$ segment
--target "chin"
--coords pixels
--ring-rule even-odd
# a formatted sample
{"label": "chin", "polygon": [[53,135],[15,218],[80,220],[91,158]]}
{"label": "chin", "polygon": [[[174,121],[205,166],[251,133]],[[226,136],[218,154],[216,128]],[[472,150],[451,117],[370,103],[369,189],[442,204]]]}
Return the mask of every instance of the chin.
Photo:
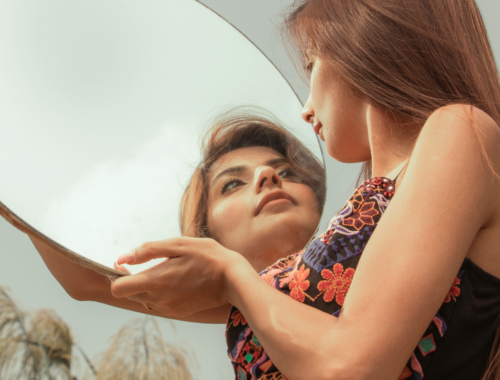
{"label": "chin", "polygon": [[271,215],[260,222],[255,230],[256,234],[260,236],[263,241],[274,241],[273,247],[279,245],[279,249],[284,252],[283,255],[286,256],[299,251],[304,248],[312,237],[319,223],[320,219],[317,215],[311,216],[294,213],[282,213]]}
{"label": "chin", "polygon": [[328,155],[334,159],[342,163],[356,163],[363,162],[371,160],[371,152],[369,151],[357,149],[346,149],[345,145],[339,147],[334,144],[325,144]]}

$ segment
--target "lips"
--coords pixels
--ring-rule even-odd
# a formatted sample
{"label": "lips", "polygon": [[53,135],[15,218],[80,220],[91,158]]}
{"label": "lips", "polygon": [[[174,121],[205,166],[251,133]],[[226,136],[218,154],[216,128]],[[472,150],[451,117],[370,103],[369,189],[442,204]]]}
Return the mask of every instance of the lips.
{"label": "lips", "polygon": [[256,210],[256,215],[259,214],[263,207],[268,203],[272,201],[280,199],[284,199],[289,201],[295,205],[295,200],[286,192],[282,190],[274,190],[265,194],[258,203]]}
{"label": "lips", "polygon": [[322,124],[318,122],[313,125],[313,128],[316,134],[320,136],[320,138],[324,141],[323,137],[321,133],[322,125]]}

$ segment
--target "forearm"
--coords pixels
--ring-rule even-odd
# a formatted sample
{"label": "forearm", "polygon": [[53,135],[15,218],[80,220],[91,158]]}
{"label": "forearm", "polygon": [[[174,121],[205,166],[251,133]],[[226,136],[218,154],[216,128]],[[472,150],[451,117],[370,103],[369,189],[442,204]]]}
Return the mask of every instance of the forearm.
{"label": "forearm", "polygon": [[348,364],[342,349],[335,342],[335,329],[338,319],[319,310],[296,301],[284,294],[273,288],[253,271],[243,266],[236,270],[232,270],[228,278],[228,286],[227,299],[240,310],[276,367],[290,380],[312,379],[344,379],[342,368]]}
{"label": "forearm", "polygon": [[[160,312],[155,310],[147,310],[142,304],[123,298],[119,299],[112,296],[110,288],[110,280],[106,277],[99,274],[89,269],[83,267],[65,258],[59,254],[43,241],[31,236],[30,237],[35,247],[40,254],[46,265],[49,270],[69,295],[73,298],[80,301],[94,301],[133,311],[160,317],[166,316]],[[221,307],[202,311],[193,315],[182,318],[183,321],[203,323],[225,323],[230,309],[230,305],[226,305]]]}

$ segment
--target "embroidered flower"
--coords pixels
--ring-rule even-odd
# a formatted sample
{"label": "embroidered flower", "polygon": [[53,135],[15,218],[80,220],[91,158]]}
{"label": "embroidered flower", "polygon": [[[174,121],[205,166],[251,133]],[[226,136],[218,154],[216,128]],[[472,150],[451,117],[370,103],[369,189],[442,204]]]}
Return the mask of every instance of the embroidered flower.
{"label": "embroidered flower", "polygon": [[320,237],[321,242],[322,242],[326,245],[328,245],[330,243],[332,236],[335,230],[331,229],[326,232]]}
{"label": "embroidered flower", "polygon": [[341,223],[346,226],[352,226],[359,231],[363,226],[368,225],[373,225],[374,223],[373,217],[380,213],[375,209],[375,202],[366,202],[358,211],[350,217],[346,218]]}
{"label": "embroidered flower", "polygon": [[353,195],[349,200],[349,201],[352,205],[354,213],[355,211],[356,213],[363,204],[364,204],[364,200],[362,192],[358,189],[357,188]]}
{"label": "embroidered flower", "polygon": [[460,283],[460,279],[457,277],[456,277],[451,288],[444,301],[444,303],[449,303],[451,300],[452,298],[455,302],[457,297],[460,295],[460,288],[458,288],[458,286]]}
{"label": "embroidered flower", "polygon": [[297,271],[293,272],[293,277],[289,285],[291,291],[290,296],[294,299],[301,302],[305,302],[305,295],[304,291],[308,289],[310,285],[310,281],[306,280],[310,273],[310,269],[305,269],[305,265],[301,265],[303,266]]}
{"label": "embroidered flower", "polygon": [[270,269],[272,270],[265,271],[260,274],[261,278],[265,280],[267,282],[274,287],[275,285],[276,280],[275,277],[276,275],[282,272],[282,270],[280,269]]}
{"label": "embroidered flower", "polygon": [[332,302],[336,298],[337,303],[341,306],[343,305],[354,275],[356,271],[352,268],[349,268],[344,271],[343,267],[339,262],[333,266],[333,271],[326,269],[322,270],[321,274],[325,281],[318,282],[318,291],[325,291],[324,298],[325,302]]}
{"label": "embroidered flower", "polygon": [[294,261],[289,263],[291,264],[287,267],[287,270],[283,270],[279,280],[279,287],[282,288],[289,284],[297,270],[298,266],[302,259],[302,256],[305,250],[301,250],[299,254],[294,257]]}
{"label": "embroidered flower", "polygon": [[242,327],[243,326],[247,324],[247,322],[245,318],[239,310],[237,310],[233,312],[231,316],[233,326],[237,326],[241,323]]}

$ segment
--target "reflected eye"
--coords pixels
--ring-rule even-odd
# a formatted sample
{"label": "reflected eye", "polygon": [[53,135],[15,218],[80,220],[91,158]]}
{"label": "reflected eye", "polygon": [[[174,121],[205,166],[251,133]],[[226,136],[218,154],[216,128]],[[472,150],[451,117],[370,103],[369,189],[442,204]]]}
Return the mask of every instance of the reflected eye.
{"label": "reflected eye", "polygon": [[231,179],[230,179],[224,183],[221,190],[221,194],[223,194],[237,187],[245,184],[244,182],[238,179],[233,179],[235,178]]}
{"label": "reflected eye", "polygon": [[278,170],[277,174],[283,179],[298,179],[298,177],[294,171],[290,168],[283,168],[285,169]]}

